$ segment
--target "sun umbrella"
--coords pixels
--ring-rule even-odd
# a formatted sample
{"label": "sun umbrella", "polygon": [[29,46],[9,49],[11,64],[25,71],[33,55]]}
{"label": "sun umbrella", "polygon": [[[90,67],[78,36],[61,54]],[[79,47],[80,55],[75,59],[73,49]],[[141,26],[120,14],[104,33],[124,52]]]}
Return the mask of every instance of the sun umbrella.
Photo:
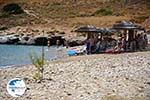
{"label": "sun umbrella", "polygon": [[112,28],[115,29],[140,29],[141,27],[141,26],[131,23],[133,22],[128,22],[124,21],[123,22],[116,24],[114,24]]}

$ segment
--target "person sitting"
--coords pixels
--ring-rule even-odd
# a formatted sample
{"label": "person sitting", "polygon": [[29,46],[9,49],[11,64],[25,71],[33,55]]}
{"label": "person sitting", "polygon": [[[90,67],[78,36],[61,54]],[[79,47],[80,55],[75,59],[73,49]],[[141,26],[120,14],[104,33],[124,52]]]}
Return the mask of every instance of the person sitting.
{"label": "person sitting", "polygon": [[106,51],[107,47],[107,41],[105,40],[104,39],[103,37],[101,41],[99,41],[98,45],[99,43],[98,49],[97,47],[97,52],[100,53],[102,53]]}
{"label": "person sitting", "polygon": [[120,36],[117,43],[117,45],[114,49],[114,52],[119,53],[123,52],[124,51],[123,48],[124,47],[122,42],[122,38]]}

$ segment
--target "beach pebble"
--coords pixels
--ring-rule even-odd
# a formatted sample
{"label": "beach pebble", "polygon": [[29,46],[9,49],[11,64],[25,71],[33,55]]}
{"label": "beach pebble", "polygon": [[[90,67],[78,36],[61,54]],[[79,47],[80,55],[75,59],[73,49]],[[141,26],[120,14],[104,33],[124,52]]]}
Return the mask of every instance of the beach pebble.
{"label": "beach pebble", "polygon": [[[135,97],[140,97],[140,100],[150,100],[150,81],[149,83],[150,77],[150,52],[135,52],[137,53],[132,53],[112,55],[105,55],[105,54],[85,56],[73,57],[68,58],[57,61],[51,61],[46,63],[44,71],[44,80],[39,83],[35,82],[31,79],[33,74],[35,70],[33,66],[25,66],[21,68],[15,68],[0,70],[1,79],[0,90],[2,96],[0,99],[6,98],[6,100],[10,99],[6,93],[6,85],[8,80],[14,77],[19,76],[23,77],[25,81],[28,88],[25,94],[22,98],[24,100],[28,99],[39,100],[102,100],[107,97],[105,96],[117,98],[125,98],[125,100],[136,100]],[[119,99],[117,100],[123,100]]]}

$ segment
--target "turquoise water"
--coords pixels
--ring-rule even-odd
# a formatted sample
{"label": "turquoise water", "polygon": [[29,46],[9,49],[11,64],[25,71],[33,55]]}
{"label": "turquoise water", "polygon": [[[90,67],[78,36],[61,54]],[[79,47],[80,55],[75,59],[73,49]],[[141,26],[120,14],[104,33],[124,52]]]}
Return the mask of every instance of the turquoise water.
{"label": "turquoise water", "polygon": [[[0,45],[0,68],[8,67],[9,65],[9,67],[12,66],[18,66],[27,64],[31,64],[30,57],[28,56],[32,54],[30,53],[36,53],[36,55],[41,55],[42,47],[43,46],[32,46],[16,45]],[[44,50],[45,54],[45,58],[46,60],[50,60],[56,58],[56,47],[51,47],[49,50],[45,45]]]}

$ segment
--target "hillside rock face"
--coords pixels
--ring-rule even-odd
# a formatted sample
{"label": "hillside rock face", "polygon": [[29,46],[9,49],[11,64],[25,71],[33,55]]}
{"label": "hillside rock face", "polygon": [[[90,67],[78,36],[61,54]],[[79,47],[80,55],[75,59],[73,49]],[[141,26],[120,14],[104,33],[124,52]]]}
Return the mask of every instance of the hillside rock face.
{"label": "hillside rock face", "polygon": [[[150,29],[150,16],[149,18],[145,20],[142,24],[145,28]],[[149,29],[149,33],[150,35],[150,31]]]}

